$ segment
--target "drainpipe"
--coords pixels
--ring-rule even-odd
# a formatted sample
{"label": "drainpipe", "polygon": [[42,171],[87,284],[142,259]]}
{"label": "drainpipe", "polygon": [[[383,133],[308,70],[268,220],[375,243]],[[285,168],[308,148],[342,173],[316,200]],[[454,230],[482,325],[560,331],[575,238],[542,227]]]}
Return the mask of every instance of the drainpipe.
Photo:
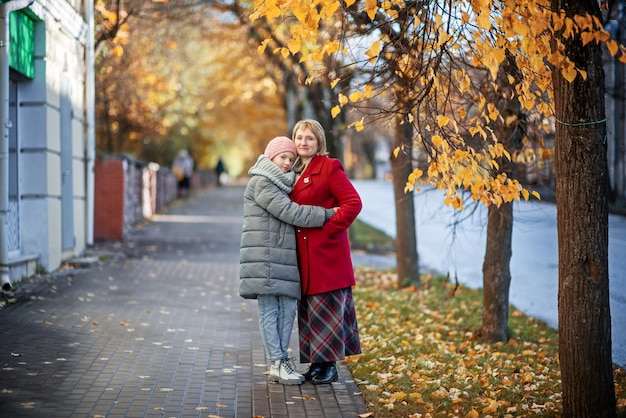
{"label": "drainpipe", "polygon": [[95,79],[94,20],[94,0],[87,0],[86,13],[86,19],[88,27],[86,42],[86,107],[87,141],[86,145],[87,161],[87,179],[86,183],[87,187],[86,196],[86,244],[91,246],[94,242],[94,210],[95,188],[94,184],[95,148]]}
{"label": "drainpipe", "polygon": [[11,124],[9,117],[9,43],[10,39],[9,24],[9,17],[11,12],[29,7],[35,0],[13,0],[0,5],[0,122],[2,126],[2,133],[0,137],[0,282],[3,290],[7,292],[13,290],[9,275],[8,254],[8,224],[9,202],[9,184],[8,180],[9,172],[9,131]]}

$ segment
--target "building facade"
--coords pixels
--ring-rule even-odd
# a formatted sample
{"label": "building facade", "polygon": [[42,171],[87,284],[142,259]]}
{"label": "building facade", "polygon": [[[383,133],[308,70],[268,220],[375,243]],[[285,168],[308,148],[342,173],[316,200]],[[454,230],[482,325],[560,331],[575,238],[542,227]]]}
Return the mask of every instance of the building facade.
{"label": "building facade", "polygon": [[0,159],[3,168],[0,172],[0,240],[0,262],[3,289],[10,288],[12,284],[39,271],[47,272],[57,270],[65,260],[81,255],[92,239],[93,223],[93,60],[93,2],[80,0],[27,0],[13,0],[1,4],[5,38],[0,45],[0,49],[8,49],[0,64],[3,68],[3,78],[8,78],[8,82],[0,83],[0,93],[5,104],[1,114],[4,133]]}

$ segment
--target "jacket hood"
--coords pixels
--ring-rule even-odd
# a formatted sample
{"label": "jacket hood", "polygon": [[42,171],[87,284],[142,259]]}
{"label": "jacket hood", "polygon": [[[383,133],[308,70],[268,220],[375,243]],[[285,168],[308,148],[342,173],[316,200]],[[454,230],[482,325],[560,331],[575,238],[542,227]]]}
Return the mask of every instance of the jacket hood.
{"label": "jacket hood", "polygon": [[248,170],[248,175],[253,176],[261,176],[265,177],[286,193],[291,193],[295,179],[295,173],[291,171],[284,173],[280,168],[264,155],[262,153],[258,158],[255,164]]}

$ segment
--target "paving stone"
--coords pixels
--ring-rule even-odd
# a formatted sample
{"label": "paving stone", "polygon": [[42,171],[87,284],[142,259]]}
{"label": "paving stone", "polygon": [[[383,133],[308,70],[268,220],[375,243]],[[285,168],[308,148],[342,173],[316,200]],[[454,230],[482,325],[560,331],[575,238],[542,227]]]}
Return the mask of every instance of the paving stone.
{"label": "paving stone", "polygon": [[[265,359],[259,329],[257,303],[238,297],[238,270],[243,186],[204,189],[186,200],[176,202],[167,212],[132,230],[129,237],[122,243],[96,243],[83,258],[97,262],[75,263],[73,269],[26,279],[19,283],[15,292],[16,301],[0,309],[0,342],[0,412],[3,417],[241,417],[331,418],[355,417],[368,411],[347,368],[339,364],[340,381],[331,385],[315,386],[309,383],[297,386],[286,386],[267,382]],[[297,347],[295,329],[291,347]]]}

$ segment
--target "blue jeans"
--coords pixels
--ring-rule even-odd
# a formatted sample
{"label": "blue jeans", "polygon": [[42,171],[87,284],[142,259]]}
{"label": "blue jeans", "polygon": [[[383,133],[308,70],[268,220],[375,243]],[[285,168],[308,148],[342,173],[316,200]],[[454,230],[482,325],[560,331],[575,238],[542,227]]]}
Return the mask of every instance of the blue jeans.
{"label": "blue jeans", "polygon": [[267,357],[271,361],[283,359],[288,357],[288,349],[291,335],[296,314],[297,304],[297,299],[285,296],[263,295],[257,297],[259,309],[259,321],[261,334]]}

